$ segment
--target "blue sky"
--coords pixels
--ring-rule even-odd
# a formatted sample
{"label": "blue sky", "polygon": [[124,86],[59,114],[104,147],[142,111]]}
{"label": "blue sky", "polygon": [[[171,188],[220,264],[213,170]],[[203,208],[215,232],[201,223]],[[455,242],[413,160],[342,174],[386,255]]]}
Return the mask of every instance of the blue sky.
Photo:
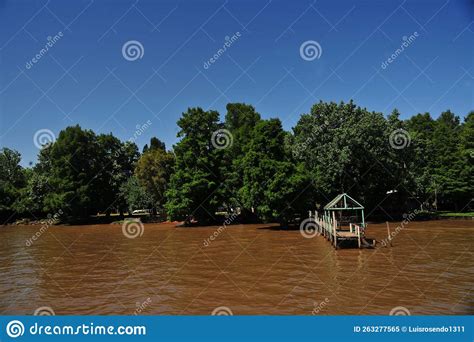
{"label": "blue sky", "polygon": [[[177,142],[177,120],[186,108],[197,106],[219,110],[223,118],[227,102],[246,102],[254,105],[264,118],[279,117],[288,131],[294,126],[302,113],[307,113],[317,101],[347,101],[352,98],[360,106],[387,114],[398,107],[403,119],[427,110],[435,117],[448,108],[463,118],[473,108],[474,44],[473,3],[467,0],[395,1],[249,1],[114,1],[110,0],[58,1],[0,0],[0,144],[22,152],[24,165],[35,161],[38,150],[32,138],[38,130],[49,129],[57,136],[61,128],[78,123],[97,132],[112,133],[123,140],[133,137],[137,126],[149,121],[153,124],[135,139],[140,148],[153,136],[157,136],[169,146]],[[131,62],[123,57],[122,47],[132,39],[143,45],[143,56]],[[307,41],[315,41],[321,46],[320,57],[310,61],[302,58],[299,47]],[[208,69],[203,65],[238,31],[240,35]],[[381,65],[416,31],[417,36],[385,69]],[[27,65],[55,35],[57,41],[34,63]]]}

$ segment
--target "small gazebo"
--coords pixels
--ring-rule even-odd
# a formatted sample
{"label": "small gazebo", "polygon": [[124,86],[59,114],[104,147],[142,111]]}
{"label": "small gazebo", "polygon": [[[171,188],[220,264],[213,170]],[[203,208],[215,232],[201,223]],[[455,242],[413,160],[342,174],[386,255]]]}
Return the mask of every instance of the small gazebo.
{"label": "small gazebo", "polygon": [[360,224],[361,227],[365,228],[364,208],[361,204],[346,193],[343,193],[338,195],[324,207],[324,211],[327,216],[331,218],[331,212],[340,212],[341,217],[344,212],[349,212],[355,213],[357,222],[352,222],[355,223]]}

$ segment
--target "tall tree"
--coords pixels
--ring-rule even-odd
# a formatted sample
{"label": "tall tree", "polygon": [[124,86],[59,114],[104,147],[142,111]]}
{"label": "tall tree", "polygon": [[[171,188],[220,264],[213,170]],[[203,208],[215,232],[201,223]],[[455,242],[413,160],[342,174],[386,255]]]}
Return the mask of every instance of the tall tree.
{"label": "tall tree", "polygon": [[433,136],[436,124],[429,113],[425,113],[423,114],[417,114],[404,122],[411,137],[411,162],[409,166],[409,170],[414,183],[414,190],[419,200],[424,201],[430,198],[434,199],[432,192],[433,176],[432,171],[434,166],[435,150],[433,143]]}
{"label": "tall tree", "polygon": [[241,176],[243,173],[243,159],[245,156],[245,147],[252,138],[252,132],[257,123],[261,120],[260,114],[256,112],[253,106],[242,103],[229,103],[226,107],[227,111],[224,124],[225,128],[230,132],[232,139],[232,143],[224,149],[223,154],[224,154],[221,166],[221,174],[224,175],[223,180],[223,185],[221,189],[227,209],[231,209],[240,208],[244,216],[247,212],[243,206],[242,200],[238,195],[239,190],[243,185],[243,180]]}
{"label": "tall tree", "polygon": [[212,144],[213,135],[220,127],[219,122],[219,113],[215,111],[205,111],[200,108],[189,108],[177,122],[180,129],[177,136],[182,139],[173,147],[176,158],[174,172],[170,180],[170,184],[166,194],[168,200],[165,207],[171,220],[193,218],[202,223],[214,221],[217,208],[222,204],[222,199],[217,190],[220,184],[220,176],[219,171],[223,153]]}
{"label": "tall tree", "polygon": [[166,151],[160,147],[153,147],[143,154],[138,161],[135,171],[135,175],[139,183],[151,198],[151,202],[152,208],[155,214],[157,209],[162,209],[165,202],[165,193],[168,187],[169,180],[172,172],[174,161],[174,155],[170,152]]}
{"label": "tall tree", "polygon": [[56,211],[60,209],[67,215],[74,217],[86,217],[97,212],[101,205],[98,201],[100,201],[101,189],[105,184],[102,183],[101,173],[102,159],[104,155],[101,150],[95,134],[89,130],[84,130],[78,125],[72,127],[68,127],[60,133],[57,140],[51,145],[50,149],[49,161],[51,164],[49,183],[56,190],[48,194],[45,200],[45,208],[49,211]]}
{"label": "tall tree", "polygon": [[144,187],[139,183],[138,179],[134,176],[132,176],[124,183],[122,185],[120,189],[121,197],[125,198],[127,212],[131,213],[135,210],[152,208],[154,205],[154,201]]}
{"label": "tall tree", "polygon": [[150,145],[149,147],[147,143],[143,148],[143,153],[144,153],[151,149],[157,149],[166,150],[166,148],[165,143],[156,137],[152,137],[150,140]]}
{"label": "tall tree", "polygon": [[352,101],[346,104],[326,103],[321,102],[313,106],[309,114],[303,114],[294,129],[295,140],[294,149],[300,152],[295,154],[305,165],[310,170],[312,179],[317,189],[318,203],[325,203],[338,193],[348,192],[359,199],[369,207],[376,207],[389,191],[396,186],[396,179],[386,170],[390,170],[390,148],[387,122],[381,113],[370,112],[365,109],[357,107]]}
{"label": "tall tree", "polygon": [[302,167],[297,167],[295,163],[285,151],[285,133],[279,119],[271,119],[258,122],[252,131],[252,137],[245,147],[245,155],[242,160],[242,173],[243,185],[239,192],[241,198],[246,208],[252,208],[260,219],[264,221],[269,221],[277,219],[284,223],[291,219],[295,214],[305,214],[310,206],[311,200],[308,201],[308,195],[307,191],[311,184]]}
{"label": "tall tree", "polygon": [[430,187],[431,192],[436,191],[439,204],[451,210],[459,210],[461,205],[457,199],[463,196],[469,189],[467,181],[463,176],[465,166],[460,143],[459,136],[461,132],[460,118],[448,110],[442,113],[436,121],[436,125],[433,135],[433,145],[435,153],[435,161],[432,169],[433,175],[433,182]]}
{"label": "tall tree", "polygon": [[138,149],[135,143],[131,142],[122,143],[119,139],[110,134],[102,134],[97,137],[98,151],[96,152],[102,156],[99,162],[101,171],[98,177],[101,187],[97,189],[100,193],[98,200],[99,210],[104,212],[108,215],[114,208],[123,211],[126,207],[126,202],[125,198],[121,196],[120,188],[132,175],[139,156]]}
{"label": "tall tree", "polygon": [[24,171],[20,164],[21,156],[19,152],[6,148],[2,148],[0,151],[0,217],[2,221],[9,219],[11,215],[15,213],[15,203],[20,196],[20,190],[25,184],[26,180]]}

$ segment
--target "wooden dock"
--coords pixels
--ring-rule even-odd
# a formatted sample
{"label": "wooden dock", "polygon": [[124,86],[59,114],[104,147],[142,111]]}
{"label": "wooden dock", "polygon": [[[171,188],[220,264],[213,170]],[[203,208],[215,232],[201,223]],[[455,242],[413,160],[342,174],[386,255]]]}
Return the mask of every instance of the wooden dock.
{"label": "wooden dock", "polygon": [[340,229],[334,213],[334,211],[332,217],[326,214],[319,216],[315,210],[314,215],[310,212],[310,216],[316,224],[317,233],[324,237],[337,249],[339,245],[343,243],[349,245],[351,244],[359,246],[357,248],[368,247],[372,245],[366,241],[363,227],[359,225],[352,223],[349,224],[349,230],[344,230]]}

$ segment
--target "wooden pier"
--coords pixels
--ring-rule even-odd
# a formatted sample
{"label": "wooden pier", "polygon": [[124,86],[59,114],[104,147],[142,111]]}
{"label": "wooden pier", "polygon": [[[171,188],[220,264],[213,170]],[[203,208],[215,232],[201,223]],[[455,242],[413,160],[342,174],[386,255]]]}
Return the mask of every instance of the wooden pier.
{"label": "wooden pier", "polygon": [[332,217],[325,215],[319,217],[317,212],[315,212],[313,217],[310,213],[310,217],[313,218],[316,224],[316,227],[318,234],[326,238],[336,249],[341,242],[357,244],[360,249],[363,245],[364,235],[363,230],[360,226],[356,224],[350,223],[349,230],[342,230],[338,228],[338,223],[334,216]]}
{"label": "wooden pier", "polygon": [[[341,244],[358,246],[358,248],[372,248],[375,244],[375,240],[371,239],[366,239],[365,232],[364,207],[350,196],[344,193],[333,199],[329,204],[324,207],[324,214],[319,216],[317,211],[309,212],[309,217],[313,219],[318,233],[329,241],[337,249]],[[357,223],[349,222],[349,228],[343,229],[342,224],[336,218],[336,212],[341,212],[340,218],[344,211],[358,211],[362,214]]]}

